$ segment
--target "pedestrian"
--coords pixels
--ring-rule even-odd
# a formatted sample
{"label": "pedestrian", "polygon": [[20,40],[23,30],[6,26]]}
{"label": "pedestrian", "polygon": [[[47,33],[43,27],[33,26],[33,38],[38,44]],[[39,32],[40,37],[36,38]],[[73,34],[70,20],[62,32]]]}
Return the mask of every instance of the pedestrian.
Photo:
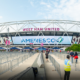
{"label": "pedestrian", "polygon": [[70,54],[71,60],[72,64],[73,63],[73,59],[74,55],[73,51],[71,50]]}
{"label": "pedestrian", "polygon": [[46,61],[48,61],[48,50],[46,50],[46,55],[45,53],[46,57]]}
{"label": "pedestrian", "polygon": [[65,59],[64,64],[64,69],[65,73],[64,76],[64,80],[69,80],[70,74],[72,63],[70,61],[70,57],[71,56],[67,55],[67,59]]}
{"label": "pedestrian", "polygon": [[43,49],[41,52],[43,53]]}
{"label": "pedestrian", "polygon": [[60,52],[61,54],[61,49]]}
{"label": "pedestrian", "polygon": [[76,61],[77,64],[78,56],[77,51],[76,53],[75,51],[74,58]]}
{"label": "pedestrian", "polygon": [[48,55],[50,52],[50,50],[48,50]]}

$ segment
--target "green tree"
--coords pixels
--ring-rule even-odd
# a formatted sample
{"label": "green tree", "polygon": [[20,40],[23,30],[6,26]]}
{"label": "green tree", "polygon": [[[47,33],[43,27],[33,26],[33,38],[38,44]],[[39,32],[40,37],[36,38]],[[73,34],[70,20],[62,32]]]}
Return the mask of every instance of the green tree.
{"label": "green tree", "polygon": [[66,48],[65,51],[70,51],[71,50],[76,51],[80,51],[80,44],[75,44],[71,45],[71,46]]}

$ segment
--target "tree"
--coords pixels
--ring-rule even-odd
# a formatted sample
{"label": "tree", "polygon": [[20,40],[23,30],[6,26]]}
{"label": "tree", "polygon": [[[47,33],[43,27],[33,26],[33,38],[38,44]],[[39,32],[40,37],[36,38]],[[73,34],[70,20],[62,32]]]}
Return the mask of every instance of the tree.
{"label": "tree", "polygon": [[68,47],[64,50],[66,51],[70,51],[71,50],[76,51],[80,51],[80,44],[74,44],[72,45],[70,46],[72,47]]}

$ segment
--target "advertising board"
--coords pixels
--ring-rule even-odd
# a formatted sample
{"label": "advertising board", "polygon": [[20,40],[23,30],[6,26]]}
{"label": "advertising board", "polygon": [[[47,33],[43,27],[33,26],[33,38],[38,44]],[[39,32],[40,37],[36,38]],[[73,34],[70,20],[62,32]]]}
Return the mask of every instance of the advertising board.
{"label": "advertising board", "polygon": [[18,36],[16,37],[12,37],[13,43],[14,44],[31,44],[29,43],[38,44],[42,44],[40,43],[47,44],[71,44],[72,36],[19,36],[21,37]]}

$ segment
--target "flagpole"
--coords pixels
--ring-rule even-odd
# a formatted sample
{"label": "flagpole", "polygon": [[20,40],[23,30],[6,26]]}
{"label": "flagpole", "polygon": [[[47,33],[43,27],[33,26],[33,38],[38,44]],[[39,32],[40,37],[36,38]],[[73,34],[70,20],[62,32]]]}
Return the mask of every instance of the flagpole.
{"label": "flagpole", "polygon": [[8,45],[9,41],[8,43],[9,37],[9,28],[7,28],[8,33],[7,42],[7,53],[8,51]]}

